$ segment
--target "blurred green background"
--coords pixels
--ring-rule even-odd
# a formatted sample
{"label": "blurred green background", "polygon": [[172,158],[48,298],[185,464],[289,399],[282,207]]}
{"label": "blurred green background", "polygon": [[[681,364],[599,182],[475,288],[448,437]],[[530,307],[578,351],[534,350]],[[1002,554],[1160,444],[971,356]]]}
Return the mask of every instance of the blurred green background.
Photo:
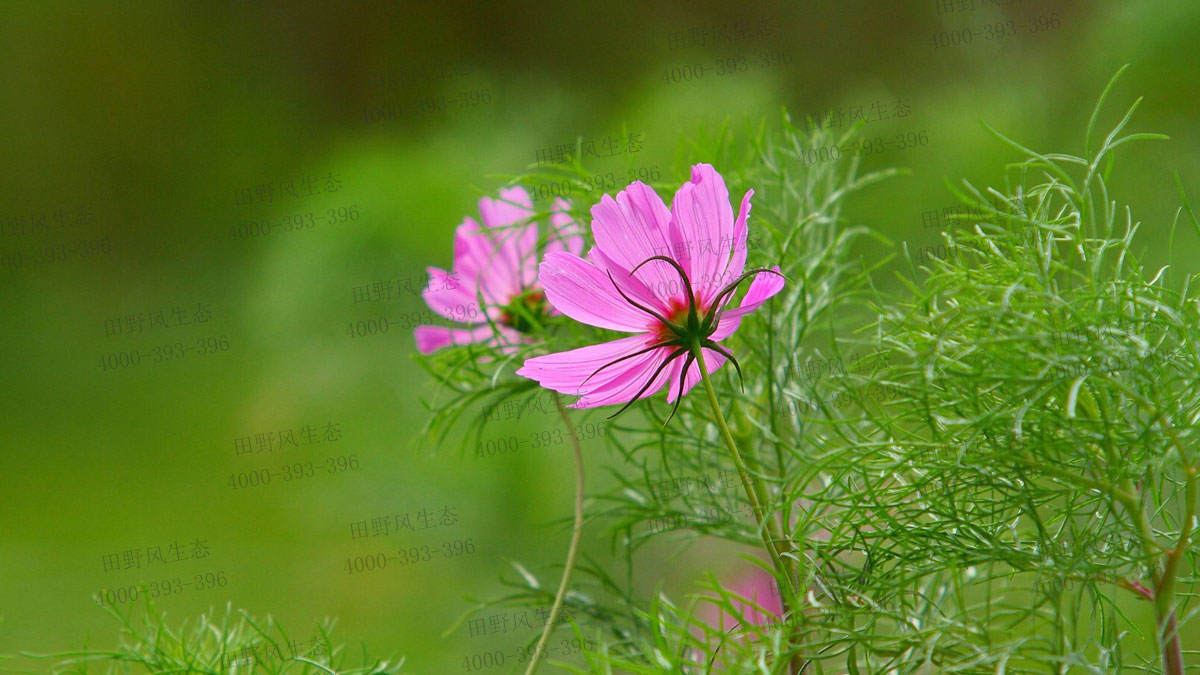
{"label": "blurred green background", "polygon": [[[1014,154],[985,133],[981,120],[1038,150],[1082,153],[1086,120],[1103,85],[1122,64],[1131,64],[1098,128],[1107,130],[1136,96],[1146,97],[1131,129],[1167,133],[1172,141],[1122,147],[1112,189],[1143,223],[1149,265],[1166,260],[1165,242],[1177,204],[1174,171],[1199,201],[1200,4],[1188,0],[955,0],[647,3],[617,0],[604,3],[5,3],[0,22],[0,317],[0,420],[0,652],[60,650],[113,643],[117,626],[96,607],[92,593],[165,578],[194,584],[157,601],[175,621],[230,602],[305,636],[320,617],[338,617],[335,640],[407,657],[414,673],[462,673],[464,657],[490,649],[513,650],[536,634],[527,628],[472,638],[465,627],[441,637],[474,597],[497,594],[506,559],[520,560],[550,580],[568,541],[560,520],[570,513],[571,463],[567,445],[483,459],[414,442],[433,384],[414,363],[410,330],[351,338],[350,323],[386,317],[400,322],[424,307],[417,295],[427,265],[450,267],[453,229],[487,193],[558,145],[635,133],[641,149],[593,161],[602,173],[652,167],[681,183],[680,134],[776,118],[782,105],[796,117],[862,107],[868,137],[927,132],[928,145],[868,157],[865,169],[899,165],[912,171],[852,198],[847,216],[913,248],[940,241],[924,215],[955,203],[944,181],[996,185]],[[638,583],[683,591],[705,571],[736,567],[732,552],[700,546],[669,562],[664,547],[644,556]],[[348,558],[413,546],[431,546],[431,562],[347,575]],[[306,463],[300,480],[237,488],[237,475]],[[602,484],[601,465],[615,462],[592,440],[590,486]],[[522,433],[552,426],[551,416],[505,422]],[[442,559],[441,545],[468,539],[476,553]],[[375,535],[373,519],[404,520],[413,528]],[[674,67],[705,66],[704,78],[673,82]],[[715,74],[723,59],[750,60],[745,72]],[[1011,21],[1025,27],[990,41],[987,27]],[[280,226],[311,212],[315,226],[285,233]],[[240,236],[264,220],[274,225],[268,235]],[[120,353],[140,352],[141,364],[123,367]],[[223,572],[224,585],[202,588],[209,573]],[[876,257],[887,249],[873,242],[859,253]],[[607,548],[591,527],[588,550]],[[951,44],[968,28],[971,44]]]}

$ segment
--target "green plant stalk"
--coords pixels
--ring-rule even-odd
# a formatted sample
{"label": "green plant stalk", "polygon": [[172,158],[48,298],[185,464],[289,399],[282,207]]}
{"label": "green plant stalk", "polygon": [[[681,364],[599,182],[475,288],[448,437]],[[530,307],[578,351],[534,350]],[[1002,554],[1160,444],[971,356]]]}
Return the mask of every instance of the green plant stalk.
{"label": "green plant stalk", "polygon": [[1185,479],[1185,507],[1179,537],[1174,547],[1168,550],[1162,574],[1156,582],[1155,595],[1156,614],[1159,620],[1159,629],[1160,640],[1165,638],[1167,643],[1163,647],[1164,671],[1170,675],[1183,675],[1184,669],[1181,643],[1178,633],[1177,617],[1174,606],[1176,582],[1179,564],[1190,542],[1197,505],[1197,468],[1189,464],[1183,454],[1182,448],[1177,445],[1182,460]]}
{"label": "green plant stalk", "polygon": [[[766,472],[753,444],[746,441],[751,440],[745,427],[739,423],[739,419],[747,417],[745,411],[739,400],[735,398],[732,402],[731,409],[731,416],[736,433],[730,431],[735,441],[743,442],[741,447],[746,447],[747,468],[762,473]],[[766,505],[770,502],[768,489],[762,480],[755,480],[754,485],[759,502],[763,507],[764,516],[766,512]],[[781,531],[777,529],[771,531],[775,541],[781,541]],[[777,526],[775,519],[770,519],[770,525]]]}
{"label": "green plant stalk", "polygon": [[[785,617],[790,616],[796,600],[796,592],[792,585],[794,582],[788,574],[777,547],[781,542],[772,539],[772,535],[768,530],[773,521],[766,517],[758,498],[758,489],[762,488],[750,474],[733,438],[718,401],[717,397],[706,368],[702,350],[696,343],[692,348],[713,413],[714,419],[729,449],[755,516],[757,526],[765,547],[771,559],[777,575],[787,580],[787,590],[780,593]],[[798,671],[798,657],[792,660],[791,668],[794,675]]]}
{"label": "green plant stalk", "polygon": [[[767,398],[769,426],[775,439],[774,445],[777,475],[781,481],[786,480],[786,466],[782,440],[780,437],[777,422],[777,414],[775,390],[775,383],[776,371],[771,367],[767,373],[767,384],[765,394]],[[774,363],[774,352],[775,342],[773,329],[769,329],[767,363]],[[774,326],[776,309],[773,303],[769,311],[769,325]]]}
{"label": "green plant stalk", "polygon": [[[788,511],[781,509],[777,518],[767,518],[767,525],[774,541],[788,576],[789,584],[798,582],[796,551],[791,535],[787,534],[789,521],[787,515]],[[738,418],[748,419],[747,413],[738,400],[734,399],[731,411],[735,421],[735,426],[738,430],[735,440],[740,441],[748,448],[747,453],[754,466],[765,473],[766,469],[754,451],[753,442],[753,433],[749,427],[737,423]],[[760,504],[768,504],[768,492],[763,481],[754,481]],[[780,454],[780,466],[779,475],[782,480],[785,476],[782,454]],[[775,451],[780,452],[778,443]]]}
{"label": "green plant stalk", "polygon": [[557,392],[553,392],[553,399],[570,438],[576,467],[575,480],[574,520],[571,538],[562,576],[548,620],[524,675],[532,675],[536,670],[544,653],[552,632],[561,614],[580,545],[584,519],[583,513],[584,475],[582,454],[580,444],[568,415]]}
{"label": "green plant stalk", "polygon": [[[1177,434],[1167,426],[1175,448],[1179,455],[1185,478],[1185,505],[1182,524],[1176,545],[1170,549],[1164,549],[1155,542],[1152,526],[1147,517],[1137,489],[1129,478],[1122,480],[1120,486],[1112,486],[1111,494],[1135,517],[1135,526],[1147,559],[1167,553],[1160,575],[1155,568],[1152,579],[1152,590],[1149,598],[1156,606],[1156,638],[1162,652],[1164,675],[1183,675],[1185,671],[1174,603],[1178,565],[1190,540],[1196,509],[1196,468],[1190,465]],[[1109,464],[1118,465],[1118,451],[1109,441],[1104,445]]]}
{"label": "green plant stalk", "polygon": [[[1175,547],[1168,550],[1162,572],[1153,578],[1153,601],[1156,609],[1157,637],[1163,654],[1164,674],[1169,675],[1184,675],[1181,644],[1177,632],[1177,620],[1174,610],[1174,592],[1178,566],[1190,537],[1197,504],[1196,468],[1187,465],[1185,460],[1185,511],[1179,539]],[[1135,525],[1147,558],[1160,554],[1164,550],[1154,541],[1153,531],[1140,500],[1131,496],[1138,493],[1127,477],[1122,483],[1122,494],[1117,497],[1136,520]]]}

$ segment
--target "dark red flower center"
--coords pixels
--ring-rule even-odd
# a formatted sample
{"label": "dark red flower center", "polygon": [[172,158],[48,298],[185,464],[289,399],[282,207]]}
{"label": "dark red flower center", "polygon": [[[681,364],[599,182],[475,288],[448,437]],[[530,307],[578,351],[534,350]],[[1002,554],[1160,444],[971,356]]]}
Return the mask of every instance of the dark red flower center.
{"label": "dark red flower center", "polygon": [[509,304],[501,308],[500,316],[498,322],[506,325],[519,332],[526,333],[531,332],[540,326],[547,317],[547,310],[544,292],[540,289],[528,288],[511,300]]}
{"label": "dark red flower center", "polygon": [[[668,349],[670,353],[644,383],[642,387],[611,419],[625,410],[645,393],[664,369],[677,358],[684,358],[684,365],[680,371],[679,390],[683,389],[685,379],[694,360],[703,358],[702,349],[710,349],[722,355],[733,364],[741,381],[741,368],[733,354],[711,338],[719,322],[723,304],[729,299],[741,282],[763,272],[778,274],[775,270],[757,269],[745,272],[706,302],[704,298],[697,298],[687,274],[677,261],[666,256],[656,255],[644,260],[627,273],[631,276],[651,260],[660,260],[673,267],[679,275],[687,298],[671,298],[664,314],[645,306],[630,298],[612,276],[611,270],[608,275],[614,289],[627,303],[657,320],[649,332],[655,337],[646,347],[603,364],[584,380],[584,384],[602,370],[622,361],[659,349]],[[682,400],[681,396],[676,399],[669,421]]]}
{"label": "dark red flower center", "polygon": [[[685,298],[673,297],[668,300],[667,311],[663,313],[663,317],[671,324],[677,326],[686,326],[690,308],[688,302]],[[660,342],[669,343],[678,337],[677,333],[667,324],[660,321],[655,324],[651,331]],[[701,317],[708,311],[701,298],[697,298],[697,312]]]}

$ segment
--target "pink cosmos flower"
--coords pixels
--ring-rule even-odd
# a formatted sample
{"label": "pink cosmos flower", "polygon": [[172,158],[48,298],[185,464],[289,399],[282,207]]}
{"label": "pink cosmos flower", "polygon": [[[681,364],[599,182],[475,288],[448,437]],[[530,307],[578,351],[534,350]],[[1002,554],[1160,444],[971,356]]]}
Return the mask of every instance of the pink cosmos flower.
{"label": "pink cosmos flower", "polygon": [[745,646],[762,637],[762,632],[779,626],[783,615],[782,603],[773,575],[757,566],[735,578],[734,582],[726,587],[734,613],[715,603],[703,603],[698,618],[711,629],[712,635],[697,628],[692,632],[699,641],[708,644],[704,650],[696,649],[691,654],[691,660],[695,663],[711,669],[704,672],[724,672],[730,665],[724,657],[722,648],[730,639]]}
{"label": "pink cosmos flower", "polygon": [[[543,292],[537,283],[537,263],[538,225],[533,222],[517,225],[533,215],[530,197],[522,187],[514,187],[500,190],[500,200],[484,197],[479,200],[479,211],[484,228],[468,216],[455,232],[453,275],[434,267],[426,268],[431,278],[422,295],[431,309],[447,319],[473,326],[467,329],[428,325],[416,327],[414,334],[418,350],[426,355],[451,344],[483,343],[507,352],[516,349],[523,336],[544,313]],[[551,232],[545,251],[580,253],[585,245],[578,226],[568,215],[569,203],[560,198],[552,205]],[[489,317],[498,330],[493,331]]]}
{"label": "pink cosmos flower", "polygon": [[[783,614],[782,604],[775,579],[769,572],[755,566],[754,569],[740,576],[727,590],[732,591],[731,603],[738,615],[732,614],[720,606],[707,603],[702,615],[708,625],[721,632],[733,632],[744,633],[752,627],[768,627],[777,625]],[[740,598],[749,599],[748,603]]]}
{"label": "pink cosmos flower", "polygon": [[[555,391],[582,396],[570,407],[583,408],[625,403],[619,414],[635,400],[654,394],[669,383],[668,402],[676,402],[701,379],[693,348],[701,347],[707,373],[717,370],[728,357],[741,372],[731,353],[718,343],[734,333],[743,317],[784,288],[784,281],[778,267],[744,272],[751,190],[744,195],[735,221],[724,180],[709,164],[693,165],[691,179],[676,192],[670,210],[649,186],[635,181],[613,198],[607,195],[592,210],[595,243],[586,260],[571,252],[547,252],[539,268],[539,278],[551,306],[579,322],[634,335],[603,343],[527,359],[517,373]],[[741,281],[754,278],[738,308],[725,306]]]}

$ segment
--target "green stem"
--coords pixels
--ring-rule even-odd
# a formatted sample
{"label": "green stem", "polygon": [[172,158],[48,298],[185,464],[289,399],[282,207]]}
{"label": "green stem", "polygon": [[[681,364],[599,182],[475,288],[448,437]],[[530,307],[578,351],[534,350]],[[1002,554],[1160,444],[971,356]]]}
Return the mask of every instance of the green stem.
{"label": "green stem", "polygon": [[1185,506],[1180,533],[1175,546],[1168,550],[1162,574],[1156,582],[1155,602],[1159,623],[1160,640],[1165,640],[1163,647],[1164,672],[1170,675],[1182,675],[1185,671],[1174,603],[1176,582],[1179,564],[1190,543],[1197,506],[1197,468],[1189,464],[1178,441],[1176,447],[1181,456],[1185,480]]}
{"label": "green stem", "polygon": [[[793,540],[787,533],[789,521],[784,515],[790,513],[790,504],[785,502],[778,517],[766,516],[767,525],[790,580],[798,581],[796,552]],[[740,419],[748,419],[747,413],[738,400],[734,399],[731,409],[731,414],[739,431],[734,441],[741,442],[741,447],[747,447],[748,467],[765,474],[767,470],[754,451],[754,445],[749,424],[745,426],[736,422]],[[763,480],[754,480],[756,493],[766,515],[766,505],[769,501],[769,494]],[[781,485],[783,482],[783,464],[780,468]]]}
{"label": "green stem", "polygon": [[[777,576],[787,581],[787,590],[780,593],[785,618],[789,617],[797,599],[794,581],[790,576],[781,558],[779,548],[781,542],[772,538],[772,534],[768,531],[773,523],[765,514],[757,495],[761,487],[749,472],[734,440],[719,403],[705,364],[702,349],[696,344],[692,348],[713,413],[714,419],[730,451],[755,517],[756,524],[765,547],[772,561]],[[797,672],[798,657],[792,660],[792,672]]]}
{"label": "green stem", "polygon": [[[1156,611],[1158,641],[1161,647],[1165,675],[1182,675],[1184,671],[1181,646],[1177,632],[1177,620],[1173,605],[1175,584],[1178,564],[1191,535],[1192,521],[1196,512],[1196,468],[1185,465],[1185,511],[1179,539],[1175,547],[1166,551],[1166,559],[1161,575],[1154,569],[1153,584],[1153,599]],[[1135,524],[1147,560],[1164,551],[1154,540],[1153,531],[1140,499],[1129,498],[1120,500],[1135,519]],[[1122,491],[1127,494],[1137,494],[1136,489],[1127,477],[1122,483]]]}
{"label": "green stem", "polygon": [[572,534],[562,576],[548,620],[524,675],[532,675],[536,670],[544,653],[552,632],[561,614],[580,544],[583,526],[584,469],[581,448],[573,426],[558,394],[554,392],[553,398],[571,441],[576,467],[575,478],[574,522]]}
{"label": "green stem", "polygon": [[[751,476],[757,476],[766,472],[753,444],[746,427],[739,423],[739,419],[747,417],[744,408],[736,398],[731,403],[730,417],[733,421],[733,428],[736,432],[730,431],[736,444],[741,443],[740,447],[746,447],[745,459],[747,468]],[[770,498],[765,483],[761,480],[755,480],[754,485],[759,503],[765,515]],[[781,541],[781,532],[776,529],[771,531],[775,541]],[[775,519],[770,517],[769,522],[774,525]]]}

